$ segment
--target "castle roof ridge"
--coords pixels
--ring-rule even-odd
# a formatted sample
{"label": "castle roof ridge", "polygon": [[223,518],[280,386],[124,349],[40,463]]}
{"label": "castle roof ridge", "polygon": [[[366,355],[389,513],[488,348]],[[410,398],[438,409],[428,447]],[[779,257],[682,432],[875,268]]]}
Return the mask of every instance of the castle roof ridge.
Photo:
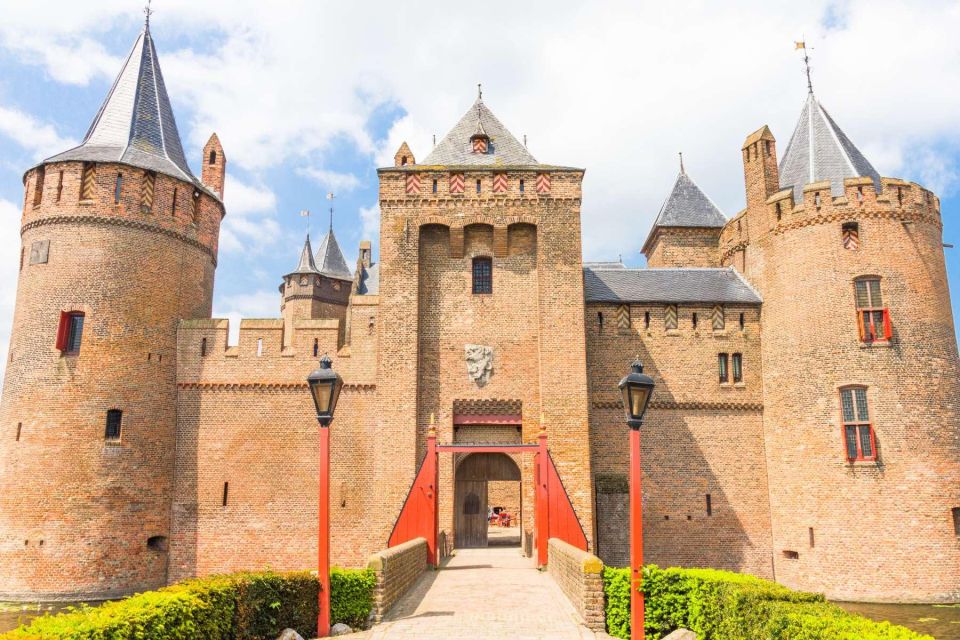
{"label": "castle roof ridge", "polygon": [[[519,142],[485,105],[481,98],[477,98],[471,107],[423,161],[423,165],[454,166],[471,166],[487,167],[495,165],[536,166],[538,162],[529,152],[524,145]],[[486,153],[474,153],[470,139],[477,135],[484,135],[490,139],[490,151]]]}

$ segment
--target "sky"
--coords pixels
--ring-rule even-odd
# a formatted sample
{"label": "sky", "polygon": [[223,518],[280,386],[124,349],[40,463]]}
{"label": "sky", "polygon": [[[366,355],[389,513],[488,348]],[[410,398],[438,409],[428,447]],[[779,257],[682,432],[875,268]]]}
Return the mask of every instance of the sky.
{"label": "sky", "polygon": [[[740,147],[746,135],[767,123],[784,151],[806,97],[805,67],[793,41],[805,40],[810,48],[815,93],[843,130],[882,174],[919,182],[941,195],[945,243],[951,289],[960,281],[960,37],[960,2],[907,1],[577,2],[559,0],[513,3],[374,2],[153,0],[151,28],[187,157],[198,176],[202,145],[215,131],[227,156],[226,203],[214,297],[214,317],[229,317],[234,331],[240,317],[278,317],[280,277],[295,267],[306,229],[300,209],[310,210],[315,239],[328,226],[328,192],[336,193],[333,227],[349,264],[355,264],[359,240],[378,241],[377,166],[389,166],[402,140],[422,159],[473,103],[480,82],[486,104],[541,162],[586,168],[582,209],[584,260],[622,259],[631,266],[643,266],[640,247],[679,170],[677,153],[683,151],[686,170],[729,218],[745,206]],[[0,368],[6,361],[16,289],[23,173],[37,162],[81,140],[144,23],[142,0],[0,2],[0,336]]]}

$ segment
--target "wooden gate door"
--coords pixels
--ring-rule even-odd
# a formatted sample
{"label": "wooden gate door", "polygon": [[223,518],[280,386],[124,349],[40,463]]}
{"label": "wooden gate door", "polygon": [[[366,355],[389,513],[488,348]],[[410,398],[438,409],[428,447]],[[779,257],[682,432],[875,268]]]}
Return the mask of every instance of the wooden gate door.
{"label": "wooden gate door", "polygon": [[455,547],[460,548],[482,548],[487,546],[487,513],[488,509],[487,492],[487,481],[457,479],[455,490]]}

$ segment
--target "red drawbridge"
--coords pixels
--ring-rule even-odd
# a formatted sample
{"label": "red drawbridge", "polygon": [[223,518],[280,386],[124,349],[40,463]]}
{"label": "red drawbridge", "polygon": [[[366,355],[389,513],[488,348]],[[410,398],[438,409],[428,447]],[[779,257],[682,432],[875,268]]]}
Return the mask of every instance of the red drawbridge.
{"label": "red drawbridge", "polygon": [[431,430],[427,440],[427,452],[388,541],[389,548],[419,537],[427,539],[429,564],[438,565],[438,551],[437,547],[439,523],[438,504],[439,465],[438,458],[440,453],[532,453],[534,457],[535,509],[534,535],[538,566],[546,565],[549,538],[558,538],[584,551],[588,548],[585,534],[547,448],[547,435],[543,432],[538,436],[538,444],[485,445],[437,445],[435,432]]}

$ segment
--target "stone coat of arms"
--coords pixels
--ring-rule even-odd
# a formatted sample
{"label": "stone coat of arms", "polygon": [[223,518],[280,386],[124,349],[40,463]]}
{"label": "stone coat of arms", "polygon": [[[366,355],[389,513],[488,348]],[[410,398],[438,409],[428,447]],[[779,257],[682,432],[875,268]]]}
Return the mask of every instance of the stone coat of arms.
{"label": "stone coat of arms", "polygon": [[489,346],[467,344],[465,347],[465,355],[467,371],[469,378],[475,382],[479,387],[483,387],[488,383],[493,371],[493,348]]}

